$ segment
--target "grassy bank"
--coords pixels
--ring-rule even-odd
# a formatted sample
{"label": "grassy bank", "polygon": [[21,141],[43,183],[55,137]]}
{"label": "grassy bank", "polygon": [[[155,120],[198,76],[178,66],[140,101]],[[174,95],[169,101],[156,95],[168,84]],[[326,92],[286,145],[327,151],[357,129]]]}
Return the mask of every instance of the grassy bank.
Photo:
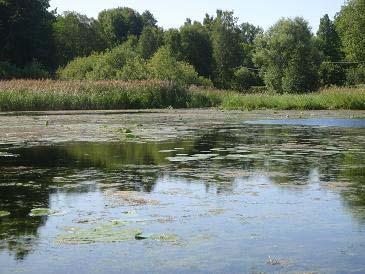
{"label": "grassy bank", "polygon": [[259,109],[296,109],[300,110],[329,109],[365,109],[365,88],[349,89],[330,89],[315,93],[301,95],[253,94],[242,94],[231,91],[225,91],[197,88],[185,88],[169,82],[157,81],[141,81],[133,82],[111,81],[34,81],[18,80],[16,81],[0,81],[0,111],[31,111],[54,110],[84,110],[137,109],[168,108],[166,107],[184,108],[219,107],[226,109],[254,110]]}
{"label": "grassy bank", "polygon": [[267,109],[290,110],[334,110],[338,109],[357,110],[365,110],[365,89],[360,89],[332,88],[315,93],[303,94],[285,94],[281,95],[275,94],[255,94],[241,95],[232,93],[225,97],[221,105],[222,108],[232,110],[248,110]]}

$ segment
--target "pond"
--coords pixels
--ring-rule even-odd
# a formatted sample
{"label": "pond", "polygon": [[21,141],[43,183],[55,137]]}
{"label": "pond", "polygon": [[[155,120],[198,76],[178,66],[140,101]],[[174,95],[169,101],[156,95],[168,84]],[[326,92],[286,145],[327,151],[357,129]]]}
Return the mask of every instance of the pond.
{"label": "pond", "polygon": [[[13,125],[2,124],[2,130],[8,129],[8,138],[2,137],[0,147],[0,273],[262,273],[288,272],[293,273],[365,273],[365,118],[336,117],[337,123],[330,117],[302,119],[294,115],[291,121],[279,119],[270,122],[261,115],[254,117],[236,114],[234,121],[221,117],[205,125],[208,116],[200,121],[193,117],[185,118],[186,113],[175,113],[164,129],[169,138],[157,138],[159,130],[152,131],[166,122],[139,125],[153,114],[118,114],[91,116],[80,122],[68,117],[70,128],[66,129],[59,120],[50,116],[14,116]],[[90,137],[90,126],[94,118],[102,122],[97,126],[104,129],[105,136],[99,139]],[[37,136],[35,127],[24,118],[43,126],[49,135]],[[123,129],[105,130],[117,121],[123,121]],[[84,130],[77,131],[74,127],[75,123]],[[1,118],[10,123],[11,117]]]}

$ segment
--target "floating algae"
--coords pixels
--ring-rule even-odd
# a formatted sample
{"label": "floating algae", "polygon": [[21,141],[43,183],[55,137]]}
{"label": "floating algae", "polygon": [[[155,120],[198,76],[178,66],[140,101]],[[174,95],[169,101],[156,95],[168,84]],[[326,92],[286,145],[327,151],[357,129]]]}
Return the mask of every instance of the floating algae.
{"label": "floating algae", "polygon": [[6,211],[0,211],[0,218],[9,216],[10,214],[10,212]]}
{"label": "floating algae", "polygon": [[83,229],[75,228],[71,230],[69,229],[66,230],[68,233],[61,235],[56,239],[56,243],[63,244],[75,244],[73,245],[82,244],[105,243],[114,243],[126,241],[134,240],[137,235],[142,233],[141,229],[131,228],[127,228],[124,226],[128,223],[121,221],[113,221],[113,222],[101,225],[96,227],[92,227],[87,229]]}
{"label": "floating algae", "polygon": [[159,205],[160,203],[159,201],[150,199],[143,197],[141,193],[134,191],[106,191],[105,194],[107,197],[111,198],[114,204],[114,205],[118,205],[122,206],[123,205],[134,206]]}
{"label": "floating algae", "polygon": [[59,216],[64,215],[64,213],[60,211],[51,210],[47,208],[35,208],[34,210],[33,208],[29,214],[29,216],[33,217],[50,216]]}
{"label": "floating algae", "polygon": [[146,234],[141,232],[136,234],[135,237],[136,240],[144,240],[148,239],[156,241],[166,242],[175,243],[179,241],[180,240],[179,236],[178,236],[174,234],[160,233],[162,234],[156,233]]}

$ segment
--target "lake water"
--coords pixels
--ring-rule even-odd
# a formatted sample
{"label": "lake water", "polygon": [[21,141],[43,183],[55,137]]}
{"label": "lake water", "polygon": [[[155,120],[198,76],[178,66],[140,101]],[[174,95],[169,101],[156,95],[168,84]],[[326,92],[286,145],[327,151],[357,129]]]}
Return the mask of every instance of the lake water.
{"label": "lake water", "polygon": [[3,143],[0,147],[0,211],[7,212],[0,220],[0,273],[268,273],[365,273],[365,119],[328,119],[263,120],[221,124],[211,129],[196,129],[188,136],[162,141],[136,142],[132,140],[101,142],[61,142],[46,144]]}

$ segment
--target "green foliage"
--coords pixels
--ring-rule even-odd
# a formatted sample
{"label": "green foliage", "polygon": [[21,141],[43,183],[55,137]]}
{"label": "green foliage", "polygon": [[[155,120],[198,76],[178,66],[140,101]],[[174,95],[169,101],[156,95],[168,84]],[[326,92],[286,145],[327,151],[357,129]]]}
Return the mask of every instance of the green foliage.
{"label": "green foliage", "polygon": [[119,46],[107,51],[98,58],[98,62],[94,64],[92,71],[88,72],[85,79],[93,80],[97,80],[116,79],[118,73],[126,64],[129,59],[133,59],[137,56],[136,49],[137,40],[133,37],[130,37],[128,41]]}
{"label": "green foliage", "polygon": [[86,79],[86,75],[91,72],[92,72],[96,63],[98,63],[102,55],[93,54],[87,57],[79,57],[70,62],[66,67],[58,70],[57,73],[58,78],[65,80],[79,80]]}
{"label": "green foliage", "polygon": [[320,93],[298,94],[286,94],[282,95],[278,94],[255,94],[241,95],[233,93],[226,94],[221,105],[222,108],[230,110],[248,110],[267,109],[290,110],[323,110],[346,109],[361,110],[365,109],[365,91],[360,89],[356,90],[336,89],[325,91]]}
{"label": "green foliage", "polygon": [[234,17],[233,12],[230,12],[218,10],[216,17],[210,24],[211,30],[211,35],[213,51],[214,73],[214,82],[217,87],[228,88],[230,85],[233,75],[234,69],[240,66],[242,62],[242,56],[243,54],[241,44],[240,31],[237,25],[237,18]]}
{"label": "green foliage", "polygon": [[168,47],[175,58],[180,61],[183,60],[184,57],[182,52],[183,52],[182,46],[181,35],[178,29],[170,29],[164,32],[164,45],[166,45]]}
{"label": "green foliage", "polygon": [[257,37],[263,34],[263,29],[257,26],[248,23],[244,23],[240,25],[240,34],[242,42],[242,46],[243,56],[242,65],[250,68],[254,68],[253,56],[255,48],[254,42],[256,38]]}
{"label": "green foliage", "polygon": [[60,79],[71,80],[80,80],[84,79],[93,80],[111,80],[115,79],[126,80],[142,80],[146,79],[165,80],[171,81],[183,85],[203,85],[212,86],[211,81],[198,76],[198,74],[192,66],[185,62],[177,61],[168,47],[161,47],[150,60],[146,61],[136,52],[137,42],[132,36],[128,41],[113,49],[100,54],[94,54],[88,57],[78,58],[71,62],[64,68],[58,71],[58,75]]}
{"label": "green foliage", "polygon": [[265,33],[265,34],[256,40],[256,50],[254,56],[254,60],[256,65],[261,68],[260,72],[268,88],[273,91],[290,93],[295,92],[305,92],[315,90],[318,86],[319,53],[315,45],[313,36],[308,26],[308,23],[301,18],[292,19],[282,19]]}
{"label": "green foliage", "polygon": [[92,54],[91,56],[82,58],[77,58],[72,61],[64,68],[58,70],[58,75],[60,79],[73,80],[80,80],[84,79],[93,80],[97,80],[116,79],[119,72],[125,65],[129,59],[133,59],[137,54],[135,50],[137,42],[134,37],[130,37],[128,41],[119,46],[100,54]]}
{"label": "green foliage", "polygon": [[19,78],[30,79],[45,79],[50,77],[49,73],[43,65],[38,62],[35,61],[31,63],[22,68],[20,68],[8,62],[0,62],[0,80],[9,79]]}
{"label": "green foliage", "polygon": [[157,21],[154,16],[150,11],[147,10],[142,13],[142,20],[144,27],[150,27],[157,28]]}
{"label": "green foliage", "polygon": [[345,71],[342,66],[335,64],[331,62],[324,62],[320,65],[319,72],[320,86],[323,87],[327,87],[333,85],[339,86],[344,84],[346,77]]}
{"label": "green foliage", "polygon": [[23,0],[19,1],[9,0],[0,0],[0,60],[9,62],[19,67],[23,67],[31,63],[36,60],[46,65],[51,66],[52,55],[53,51],[52,44],[52,23],[54,19],[54,14],[48,11],[49,5],[49,0]]}
{"label": "green foliage", "polygon": [[74,12],[67,12],[62,16],[58,16],[56,20],[53,24],[53,34],[55,46],[55,60],[57,65],[63,66],[76,57],[84,57],[89,55],[94,51],[99,51],[104,49],[104,45],[97,29],[97,25],[96,21],[78,13]]}
{"label": "green foliage", "polygon": [[0,111],[42,110],[74,110],[125,109],[137,109],[160,108],[166,108],[171,106],[175,108],[184,108],[188,106],[189,102],[195,101],[191,97],[198,96],[181,86],[170,82],[158,81],[141,81],[133,82],[111,81],[30,81],[19,80],[15,81],[0,82]]}
{"label": "green foliage", "polygon": [[347,85],[361,85],[365,84],[365,65],[361,65],[354,68],[349,69],[347,72]]}
{"label": "green foliage", "polygon": [[298,109],[302,110],[309,109],[365,109],[365,90],[360,88],[356,89],[332,89],[317,93],[296,95],[288,94],[283,95],[263,94],[251,94],[245,95],[238,93],[204,88],[192,87],[188,89],[170,82],[154,81],[142,81],[132,82],[110,81],[38,81],[13,80],[0,82],[0,111],[61,110],[135,109],[164,108],[171,106],[175,108],[198,107],[220,107],[224,109],[239,109],[243,110],[264,109]]}
{"label": "green foliage", "polygon": [[212,47],[210,39],[209,33],[205,27],[198,22],[194,22],[194,24],[187,22],[180,29],[181,45],[181,49],[182,59],[190,64],[194,66],[199,75],[205,76],[207,77],[211,75],[212,69]]}
{"label": "green foliage", "polygon": [[149,61],[147,65],[148,69],[149,77],[151,79],[166,80],[175,82],[180,84],[187,85],[196,85],[207,84],[209,81],[202,81],[202,78],[199,77],[198,74],[192,66],[185,62],[177,61],[173,55],[169,47],[161,47],[156,53]]}
{"label": "green foliage", "polygon": [[18,77],[18,69],[15,65],[8,62],[0,62],[0,80],[16,78]]}
{"label": "green foliage", "polygon": [[147,59],[151,58],[163,43],[163,32],[159,29],[152,27],[149,26],[144,28],[138,42],[138,51],[141,57],[147,60]]}
{"label": "green foliage", "polygon": [[117,72],[116,78],[120,80],[130,81],[131,80],[144,80],[148,79],[148,75],[147,66],[145,60],[138,56],[134,57],[136,58],[129,58],[126,62],[122,69]]}
{"label": "green foliage", "polygon": [[244,67],[240,67],[242,68],[239,68],[234,71],[234,75],[231,86],[234,90],[241,91],[245,91],[249,90],[252,86],[256,86],[260,84],[260,81],[255,73]]}
{"label": "green foliage", "polygon": [[341,51],[341,41],[337,32],[334,24],[330,19],[327,14],[320,19],[320,25],[317,34],[317,41],[319,49],[321,50],[325,58],[329,61],[341,61],[343,57]]}
{"label": "green foliage", "polygon": [[253,44],[256,37],[263,34],[264,30],[261,27],[252,25],[252,24],[245,22],[240,25],[240,33],[243,43],[248,44]]}
{"label": "green foliage", "polygon": [[132,9],[124,7],[125,8],[117,8],[113,9],[105,10],[99,13],[98,20],[101,33],[104,39],[108,44],[109,47],[113,47],[127,40],[128,37],[132,35],[136,36],[140,35],[143,29],[143,18],[139,13]]}
{"label": "green foliage", "polygon": [[345,52],[347,60],[355,62],[365,62],[365,7],[365,0],[349,0],[342,8],[338,14],[335,21],[336,29],[340,36],[342,43],[344,52]]}

